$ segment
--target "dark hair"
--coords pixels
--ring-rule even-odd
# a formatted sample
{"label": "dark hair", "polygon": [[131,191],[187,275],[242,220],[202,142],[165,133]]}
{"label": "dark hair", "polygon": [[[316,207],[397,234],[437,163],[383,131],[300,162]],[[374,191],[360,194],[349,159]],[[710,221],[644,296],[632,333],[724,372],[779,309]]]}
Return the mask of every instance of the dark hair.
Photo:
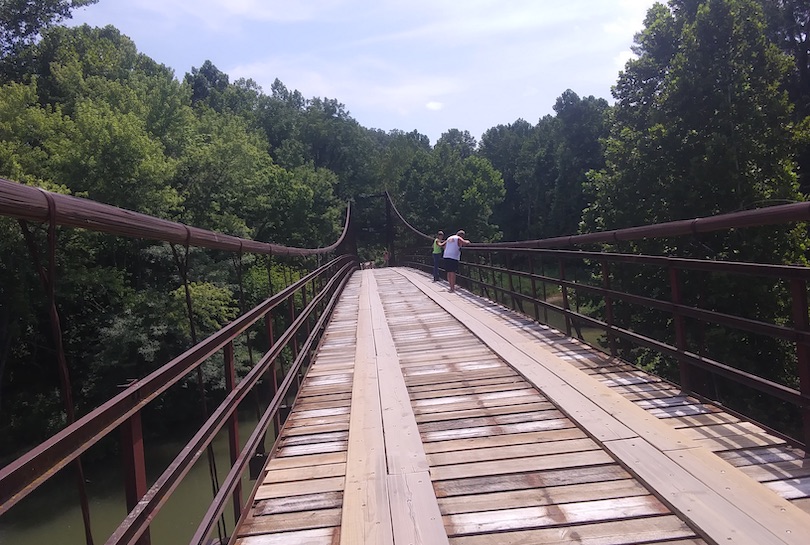
{"label": "dark hair", "polygon": [[442,235],[444,235],[443,231],[439,230],[437,234],[440,235],[444,236]]}

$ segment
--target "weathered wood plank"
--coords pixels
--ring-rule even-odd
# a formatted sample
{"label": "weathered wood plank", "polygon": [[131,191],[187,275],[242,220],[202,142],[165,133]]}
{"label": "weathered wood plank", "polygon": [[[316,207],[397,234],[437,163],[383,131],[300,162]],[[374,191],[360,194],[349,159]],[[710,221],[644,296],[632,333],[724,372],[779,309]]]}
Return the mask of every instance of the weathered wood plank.
{"label": "weathered wood plank", "polygon": [[335,527],[340,521],[340,509],[326,509],[322,510],[312,510],[257,516],[248,518],[240,528],[240,535],[249,535],[296,531],[310,529]]}
{"label": "weathered wood plank", "polygon": [[[654,543],[681,538],[696,538],[695,533],[675,516],[670,515],[591,524],[583,524],[541,529],[497,533],[497,545],[523,545],[532,544],[555,545],[570,545],[574,542],[578,545],[630,545],[640,543]],[[488,534],[463,536],[451,539],[452,545],[494,545],[493,536]]]}
{"label": "weathered wood plank", "polygon": [[265,472],[262,484],[267,484],[325,478],[332,477],[344,477],[346,470],[346,463],[334,463],[336,464],[320,465],[283,469],[271,469]]}
{"label": "weathered wood plank", "polygon": [[268,485],[259,485],[254,499],[258,500],[272,498],[280,498],[292,496],[341,491],[344,489],[345,481],[345,477],[331,477],[322,479],[284,483],[276,483]]}
{"label": "weathered wood plank", "polygon": [[395,544],[440,545],[449,543],[443,523],[441,514],[428,472],[400,474],[389,475],[389,497]]}
{"label": "weathered wood plank", "polygon": [[499,460],[478,462],[449,466],[436,466],[431,468],[431,476],[436,480],[455,479],[482,476],[493,476],[514,473],[520,473],[550,469],[556,469],[611,464],[614,460],[601,449],[581,452],[575,452],[511,459],[507,465]]}
{"label": "weathered wood plank", "polygon": [[429,413],[422,413],[416,416],[416,421],[420,424],[445,420],[463,419],[468,418],[481,417],[489,415],[495,416],[500,415],[533,412],[547,410],[553,408],[552,403],[541,401],[536,402],[486,408],[465,409],[452,411]]}
{"label": "weathered wood plank", "polygon": [[393,531],[390,516],[386,474],[386,465],[377,371],[375,359],[370,294],[371,271],[362,271],[357,333],[356,363],[352,394],[352,407],[347,460],[346,487],[340,525],[340,543],[347,545],[366,543],[377,543],[381,545],[393,545]]}
{"label": "weathered wood plank", "polygon": [[587,437],[583,431],[575,427],[569,420],[565,420],[566,427],[556,430],[487,436],[468,438],[456,440],[438,441],[425,444],[426,453],[431,454],[446,452],[451,452],[467,450],[512,445],[540,443],[550,441],[564,441],[572,439],[578,439]]}
{"label": "weathered wood plank", "polygon": [[588,438],[565,440],[551,442],[539,443],[510,445],[486,448],[448,452],[429,455],[428,459],[432,467],[447,465],[455,465],[483,461],[505,460],[535,456],[542,456],[552,454],[573,453],[601,449],[594,441]]}
{"label": "weathered wood plank", "polygon": [[648,495],[577,502],[546,506],[538,506],[448,515],[443,517],[450,536],[477,534],[485,532],[498,532],[541,528],[547,526],[590,523],[669,514],[669,510],[654,496]]}
{"label": "weathered wood plank", "polygon": [[444,497],[515,490],[519,490],[587,483],[597,483],[627,479],[631,476],[618,465],[579,467],[523,473],[505,474],[494,477],[488,476],[434,481],[434,488],[438,498]]}
{"label": "weathered wood plank", "polygon": [[316,494],[311,494],[279,498],[269,498],[256,501],[252,511],[252,516],[257,516],[310,510],[337,509],[342,506],[343,495],[342,491],[335,491]]}
{"label": "weathered wood plank", "polygon": [[303,456],[279,458],[271,458],[265,466],[265,470],[277,470],[328,464],[345,463],[346,459],[346,451],[332,453],[308,455],[309,456]]}
{"label": "weathered wood plank", "polygon": [[239,545],[333,545],[338,529],[336,528],[321,528],[317,529],[269,534],[264,534],[241,537],[235,543]]}
{"label": "weathered wood plank", "polygon": [[635,496],[642,496],[650,494],[646,489],[633,479],[624,480],[538,488],[443,498],[440,504],[442,514],[471,513],[479,511],[486,511],[524,507],[549,505]]}

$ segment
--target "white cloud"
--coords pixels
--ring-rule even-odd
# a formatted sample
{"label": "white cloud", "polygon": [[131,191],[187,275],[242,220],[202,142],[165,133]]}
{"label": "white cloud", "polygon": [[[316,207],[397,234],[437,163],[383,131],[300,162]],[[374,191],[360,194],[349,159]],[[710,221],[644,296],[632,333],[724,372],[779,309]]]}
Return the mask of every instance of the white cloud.
{"label": "white cloud", "polygon": [[266,21],[287,22],[313,20],[322,17],[344,2],[343,0],[305,0],[300,1],[278,0],[127,0],[138,8],[153,12],[165,19],[172,19],[178,25],[191,20],[197,20],[203,23],[207,28],[224,30],[238,26],[240,22],[257,21]]}
{"label": "white cloud", "polygon": [[444,108],[444,104],[442,102],[433,101],[429,102],[424,106],[429,110],[436,111],[442,110]]}

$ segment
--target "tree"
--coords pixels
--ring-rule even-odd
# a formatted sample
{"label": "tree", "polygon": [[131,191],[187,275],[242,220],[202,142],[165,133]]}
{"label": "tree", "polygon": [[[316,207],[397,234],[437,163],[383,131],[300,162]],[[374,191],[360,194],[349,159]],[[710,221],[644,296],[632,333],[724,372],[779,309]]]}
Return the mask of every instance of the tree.
{"label": "tree", "polygon": [[527,175],[526,169],[522,168],[524,156],[523,151],[531,140],[534,129],[531,124],[520,118],[513,123],[508,125],[499,125],[486,131],[482,136],[479,148],[479,154],[491,162],[493,167],[501,173],[504,182],[505,196],[503,202],[494,210],[494,221],[502,228],[505,240],[518,240],[525,236],[525,224],[524,219],[527,215],[527,201],[518,193],[522,177]]}
{"label": "tree", "polygon": [[99,0],[3,0],[0,4],[0,59],[5,60],[9,57],[19,53],[21,49],[34,43],[44,29],[63,20],[71,18],[73,9],[94,4]]}
{"label": "tree", "polygon": [[[767,40],[762,12],[753,0],[671,1],[671,11],[658,4],[649,10],[643,31],[636,36],[638,59],[629,61],[614,91],[617,102],[611,118],[611,133],[606,142],[606,168],[590,174],[588,188],[595,196],[582,221],[588,230],[611,229],[737,211],[779,202],[801,200],[792,160],[797,135],[791,120],[791,105],[782,86],[791,61]],[[628,246],[650,253],[781,263],[802,263],[803,235],[796,229],[771,228],[758,231],[705,235],[699,238],[637,242]],[[695,274],[682,279],[683,301],[711,310],[779,323],[788,300],[784,286],[766,279],[743,281]],[[785,344],[717,326],[702,329],[692,322],[687,331],[689,349],[771,379],[782,381],[791,374],[792,356]],[[669,338],[671,326],[662,315],[618,305],[614,311],[624,327],[655,338]],[[666,282],[664,274],[638,273],[625,269],[613,280],[637,293],[651,293]],[[638,347],[624,356],[648,364],[656,373],[672,373],[671,362]],[[729,404],[756,406],[759,401],[736,387],[718,384],[720,394]],[[768,407],[758,406],[764,416]],[[737,294],[747,293],[743,302]]]}

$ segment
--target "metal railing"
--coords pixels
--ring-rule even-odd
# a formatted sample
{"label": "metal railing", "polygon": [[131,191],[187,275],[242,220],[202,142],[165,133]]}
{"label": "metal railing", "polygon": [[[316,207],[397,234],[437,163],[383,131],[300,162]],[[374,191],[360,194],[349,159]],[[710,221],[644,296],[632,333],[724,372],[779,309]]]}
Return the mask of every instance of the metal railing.
{"label": "metal railing", "polygon": [[[789,440],[806,445],[810,440],[810,323],[808,319],[808,286],[810,271],[808,267],[620,253],[611,250],[591,251],[555,248],[684,235],[735,228],[784,224],[810,220],[810,204],[800,203],[738,213],[607,232],[516,243],[474,244],[465,247],[457,279],[459,285],[583,341],[608,354],[656,371],[688,392],[720,403],[730,410],[758,421]],[[732,311],[746,305],[712,302],[702,285],[712,282],[755,286],[768,284],[774,298],[784,302],[784,312],[777,316],[760,317],[754,308],[746,316]],[[431,272],[428,244],[418,250],[405,252],[404,264]],[[717,347],[734,342],[750,348],[735,352],[748,354],[727,362],[720,357],[730,352]],[[777,373],[775,362],[761,361],[772,355],[769,350],[779,351],[788,373]],[[648,293],[641,292],[640,279],[655,287]],[[655,324],[645,324],[643,317]],[[736,295],[743,300],[745,292]]]}
{"label": "metal railing", "polygon": [[[285,408],[292,403],[344,285],[358,265],[356,256],[344,254],[313,270],[156,370],[124,387],[117,395],[69,424],[62,430],[0,470],[0,516],[69,464],[77,463],[84,451],[118,432],[125,473],[125,493],[128,513],[105,543],[149,544],[151,522],[221,429],[227,428],[230,468],[190,543],[205,544],[230,502],[235,522],[241,519],[250,500],[244,497],[240,482],[257,450],[261,450],[270,427],[275,439],[283,422]],[[18,219],[27,233],[26,221],[45,222],[49,225],[49,270],[39,266],[46,289],[50,287],[56,338],[60,333],[52,290],[56,239],[53,233],[57,225],[83,228],[135,238],[143,238],[214,249],[305,258],[333,253],[347,235],[351,209],[347,209],[346,221],[341,239],[326,248],[304,249],[242,239],[136,213],[82,199],[52,193],[0,179],[0,214]],[[205,422],[149,488],[147,484],[142,425],[143,412],[211,358],[221,357],[226,392],[223,400],[207,414]],[[239,448],[237,409],[262,383],[269,386],[272,398],[244,446]],[[235,342],[251,343],[250,330],[262,326],[267,345],[263,355],[240,380],[236,375]],[[92,542],[88,516],[85,512],[88,542]],[[284,331],[274,331],[278,323],[284,324]]]}

